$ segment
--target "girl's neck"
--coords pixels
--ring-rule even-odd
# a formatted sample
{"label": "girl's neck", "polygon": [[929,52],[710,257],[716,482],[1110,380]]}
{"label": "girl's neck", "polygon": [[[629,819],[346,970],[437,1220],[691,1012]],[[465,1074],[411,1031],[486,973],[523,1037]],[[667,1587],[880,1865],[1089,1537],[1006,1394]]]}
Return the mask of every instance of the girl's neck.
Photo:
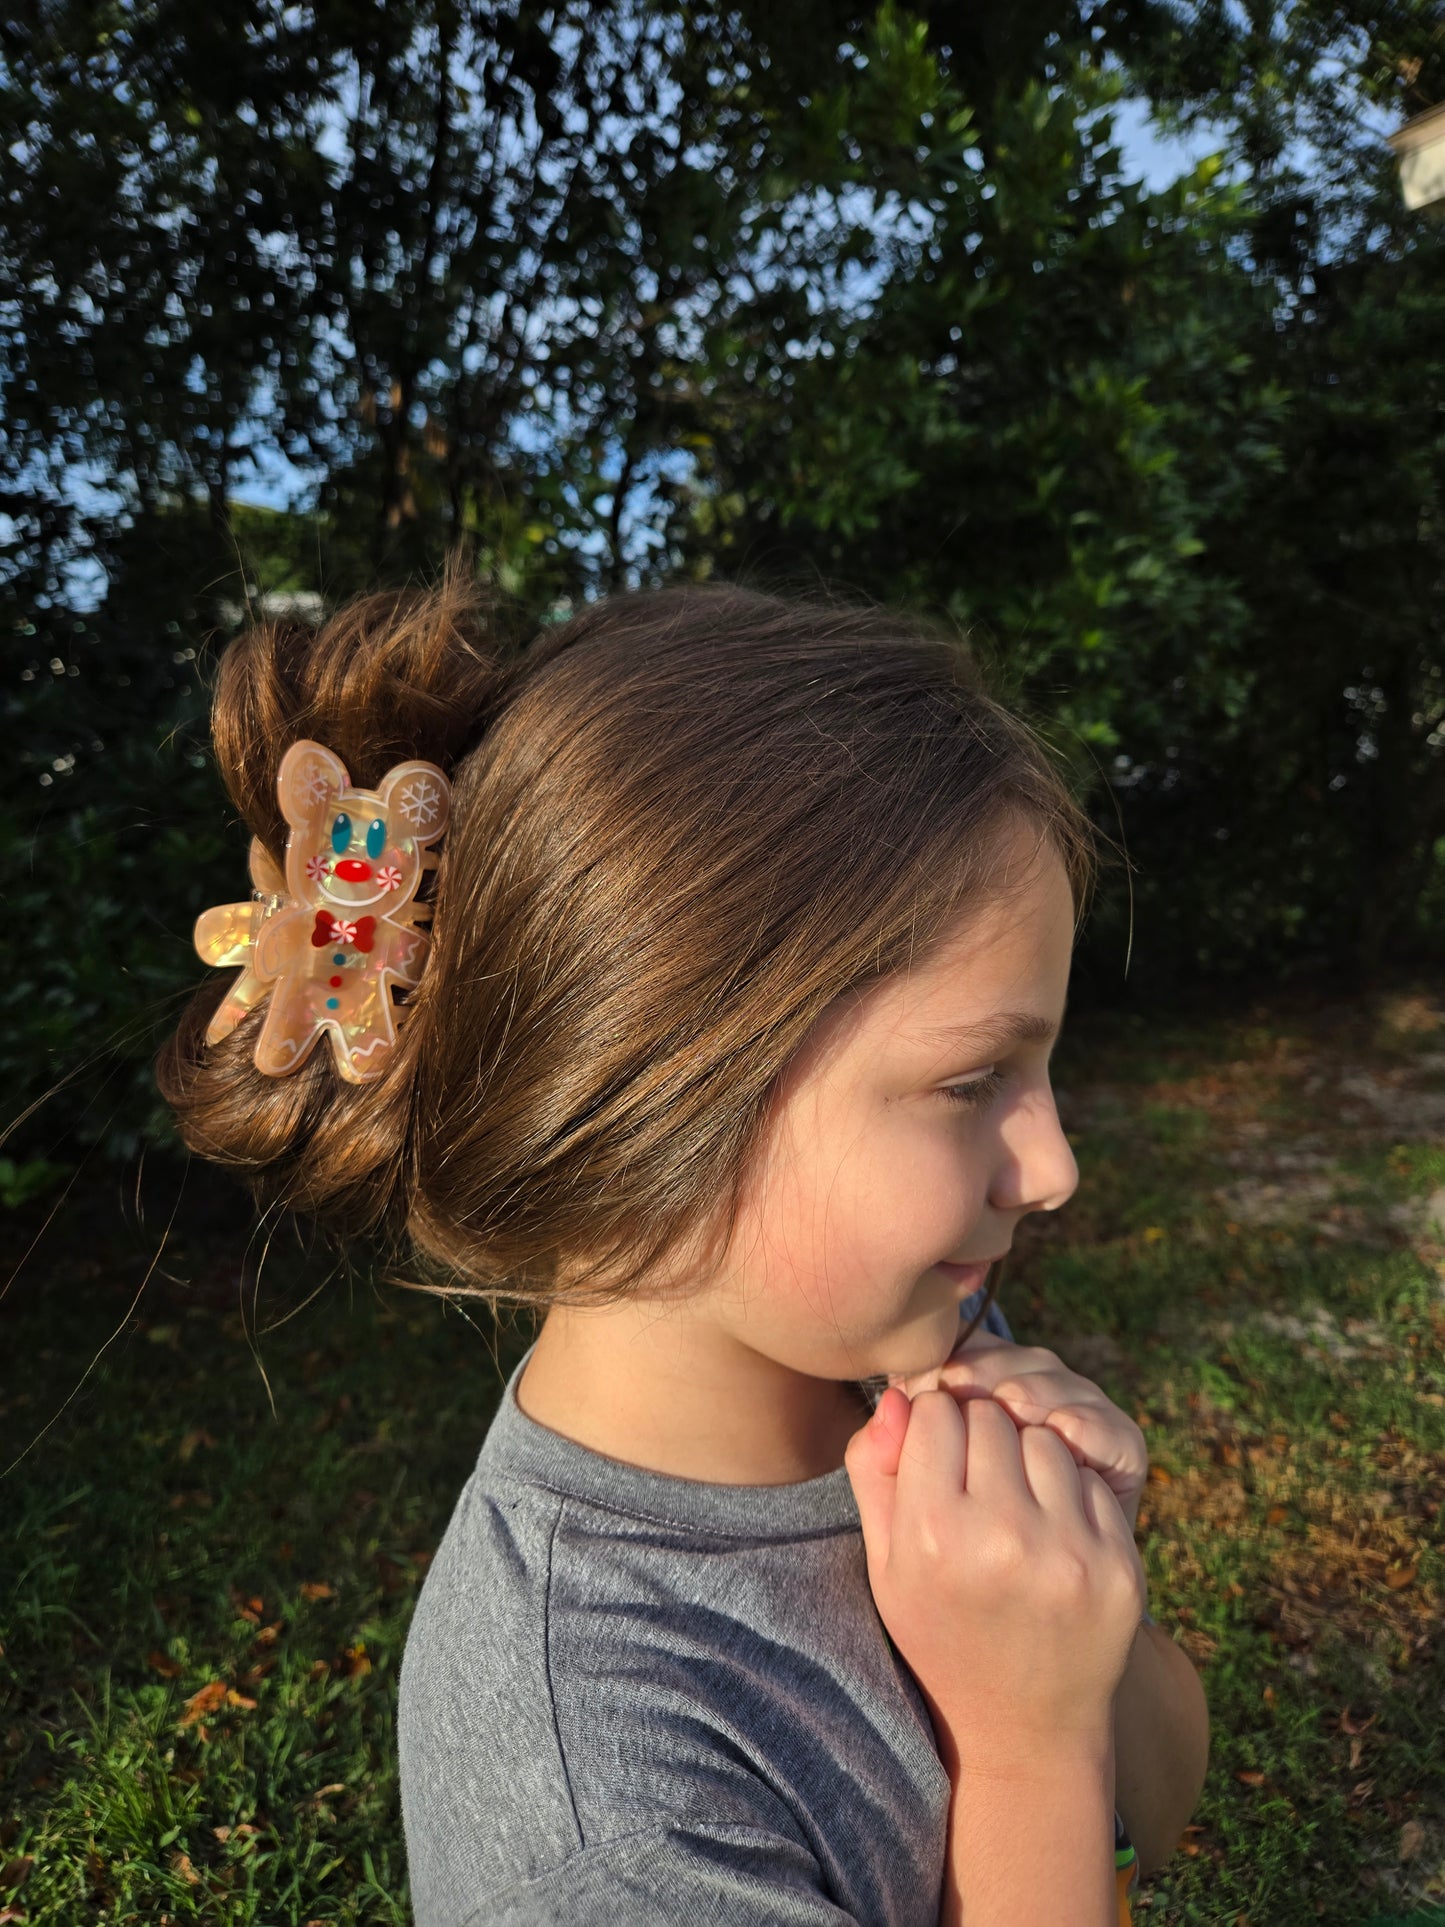
{"label": "girl's neck", "polygon": [[661,1474],[728,1485],[782,1485],[822,1476],[843,1467],[846,1442],[871,1415],[867,1398],[857,1384],[809,1377],[758,1353],[716,1327],[632,1303],[605,1309],[552,1308],[516,1388],[517,1403],[527,1417],[593,1451]]}

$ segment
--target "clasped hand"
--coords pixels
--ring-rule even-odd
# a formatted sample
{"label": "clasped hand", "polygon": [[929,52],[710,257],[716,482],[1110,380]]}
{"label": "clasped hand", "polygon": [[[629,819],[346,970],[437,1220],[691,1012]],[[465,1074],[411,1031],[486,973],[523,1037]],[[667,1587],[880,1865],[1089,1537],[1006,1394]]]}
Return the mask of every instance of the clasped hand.
{"label": "clasped hand", "polygon": [[947,1389],[960,1404],[971,1398],[991,1398],[1001,1405],[1019,1428],[1045,1425],[1066,1442],[1077,1464],[1095,1469],[1114,1493],[1130,1529],[1134,1529],[1149,1462],[1143,1431],[1096,1384],[1069,1369],[1051,1349],[1022,1346],[985,1331],[977,1331],[940,1366],[913,1375],[890,1375],[889,1382],[911,1399],[922,1390]]}

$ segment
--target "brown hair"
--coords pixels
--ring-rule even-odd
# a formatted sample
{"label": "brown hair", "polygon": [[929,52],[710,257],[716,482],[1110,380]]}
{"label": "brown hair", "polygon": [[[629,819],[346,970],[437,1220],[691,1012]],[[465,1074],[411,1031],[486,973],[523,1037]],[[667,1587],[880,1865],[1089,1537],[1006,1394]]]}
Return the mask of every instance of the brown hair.
{"label": "brown hair", "polygon": [[[263,1076],[251,1062],[261,1009],[209,1049],[202,1033],[226,986],[207,984],[157,1062],[159,1083],[190,1149],[244,1172],[261,1201],[406,1240],[436,1283],[510,1304],[613,1303],[700,1231],[725,1250],[785,1067],[836,998],[914,961],[961,916],[998,894],[997,851],[1009,824],[1028,819],[1063,857],[1081,917],[1097,868],[1095,835],[1038,733],[991,698],[966,644],[930,623],[826,592],[779,595],[737,585],[680,583],[605,597],[521,647],[507,641],[497,609],[453,554],[435,587],[360,596],[316,629],[262,621],[223,652],[212,727],[220,769],[243,820],[279,862],[286,832],[276,801],[276,768],[289,743],[310,735],[336,751],[363,787],[405,757],[429,758],[452,776],[454,808],[435,877],[433,950],[384,1075],[362,1086],[343,1083],[323,1047],[287,1077]],[[570,1297],[558,1276],[581,1258],[595,1282]]]}

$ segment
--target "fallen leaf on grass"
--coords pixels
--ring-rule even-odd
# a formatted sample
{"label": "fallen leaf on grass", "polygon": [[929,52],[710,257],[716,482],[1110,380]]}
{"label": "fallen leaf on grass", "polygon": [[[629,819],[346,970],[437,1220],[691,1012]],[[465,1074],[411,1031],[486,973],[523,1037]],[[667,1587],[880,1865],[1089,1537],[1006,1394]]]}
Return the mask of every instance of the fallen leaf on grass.
{"label": "fallen leaf on grass", "polygon": [[183,1727],[193,1724],[214,1713],[226,1704],[253,1711],[257,1704],[256,1700],[245,1696],[220,1681],[210,1681],[188,1699],[179,1724]]}
{"label": "fallen leaf on grass", "polygon": [[1384,1577],[1386,1586],[1393,1591],[1399,1591],[1412,1583],[1418,1573],[1419,1561],[1418,1557],[1408,1563],[1391,1567],[1386,1570]]}
{"label": "fallen leaf on grass", "polygon": [[28,1878],[34,1866],[34,1856],[24,1855],[7,1861],[0,1869],[0,1890],[18,1889]]}
{"label": "fallen leaf on grass", "polygon": [[1235,1772],[1235,1777],[1239,1782],[1252,1788],[1259,1788],[1265,1784],[1266,1776],[1263,1771],[1255,1769],[1240,1769]]}
{"label": "fallen leaf on grass", "polygon": [[182,1852],[177,1852],[171,1856],[171,1870],[190,1885],[200,1885],[200,1876],[196,1871],[188,1855]]}
{"label": "fallen leaf on grass", "polygon": [[215,1447],[217,1441],[209,1432],[202,1428],[193,1428],[184,1435],[178,1446],[178,1455],[183,1463],[188,1462],[199,1447]]}
{"label": "fallen leaf on grass", "polygon": [[210,1681],[187,1700],[179,1724],[183,1727],[193,1724],[212,1713],[224,1703],[227,1689],[223,1681]]}
{"label": "fallen leaf on grass", "polygon": [[311,1601],[329,1599],[335,1597],[334,1588],[325,1582],[309,1581],[302,1583],[300,1590],[302,1597]]}
{"label": "fallen leaf on grass", "polygon": [[1338,1722],[1339,1730],[1348,1735],[1352,1736],[1365,1733],[1376,1723],[1379,1717],[1378,1712],[1361,1721],[1352,1716],[1350,1707],[1347,1703],[1339,1715]]}
{"label": "fallen leaf on grass", "polygon": [[1172,1475],[1164,1466],[1155,1464],[1149,1468],[1148,1479],[1150,1483],[1167,1486],[1173,1483]]}
{"label": "fallen leaf on grass", "polygon": [[1283,1523],[1288,1517],[1288,1507],[1277,1505],[1270,1508],[1266,1515],[1266,1525],[1272,1527]]}
{"label": "fallen leaf on grass", "polygon": [[1408,1861],[1421,1851],[1425,1843],[1425,1829],[1419,1820],[1409,1820],[1402,1826],[1398,1844],[1398,1856],[1401,1862]]}
{"label": "fallen leaf on grass", "polygon": [[147,1655],[146,1665],[162,1677],[169,1680],[181,1676],[184,1670],[181,1664],[159,1650],[154,1650]]}

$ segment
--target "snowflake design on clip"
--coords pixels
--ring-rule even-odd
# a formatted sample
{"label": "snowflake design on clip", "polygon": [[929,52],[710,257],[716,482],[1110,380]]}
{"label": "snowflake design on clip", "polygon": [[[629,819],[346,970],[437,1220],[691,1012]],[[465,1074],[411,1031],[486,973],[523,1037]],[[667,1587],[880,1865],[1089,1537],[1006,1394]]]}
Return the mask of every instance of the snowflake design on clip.
{"label": "snowflake design on clip", "polygon": [[308,880],[316,882],[323,882],[331,875],[331,861],[321,855],[313,855],[307,858],[305,869]]}
{"label": "snowflake design on clip", "polygon": [[436,820],[439,814],[440,792],[434,780],[422,774],[408,783],[402,789],[399,801],[400,812],[414,828],[424,828]]}
{"label": "snowflake design on clip", "polygon": [[321,805],[332,792],[334,783],[323,764],[313,763],[306,767],[298,784],[299,794],[308,807],[314,809]]}
{"label": "snowflake design on clip", "polygon": [[376,869],[375,879],[383,891],[389,892],[399,889],[403,883],[402,873],[398,867],[387,865]]}

